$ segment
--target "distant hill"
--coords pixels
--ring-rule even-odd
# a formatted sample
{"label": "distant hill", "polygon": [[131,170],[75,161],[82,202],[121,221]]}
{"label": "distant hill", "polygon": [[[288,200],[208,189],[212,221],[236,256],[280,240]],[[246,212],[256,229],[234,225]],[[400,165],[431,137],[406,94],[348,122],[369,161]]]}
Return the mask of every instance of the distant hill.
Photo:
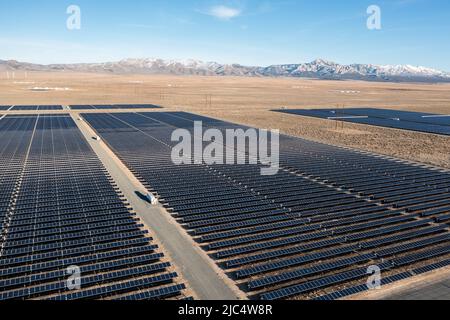
{"label": "distant hill", "polygon": [[274,65],[266,67],[252,66],[245,66],[237,64],[222,64],[215,62],[207,62],[196,60],[189,60],[183,61],[156,59],[128,59],[116,62],[42,65],[20,62],[12,60],[6,61],[0,59],[0,71],[44,71],[48,72],[65,71],[102,73],[121,74],[150,74],[183,75],[231,76],[276,77],[291,77],[336,80],[390,81],[397,82],[450,82],[450,73],[429,68],[406,65],[384,65],[358,64],[344,65],[320,59],[308,63],[296,64]]}

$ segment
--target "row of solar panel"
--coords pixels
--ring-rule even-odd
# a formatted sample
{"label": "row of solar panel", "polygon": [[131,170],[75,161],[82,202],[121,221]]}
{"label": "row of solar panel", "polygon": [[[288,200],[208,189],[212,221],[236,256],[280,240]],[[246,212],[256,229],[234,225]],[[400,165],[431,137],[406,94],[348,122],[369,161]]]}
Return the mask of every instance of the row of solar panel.
{"label": "row of solar panel", "polygon": [[[276,285],[288,282],[332,270],[340,269],[378,258],[383,258],[388,255],[380,251],[380,252],[369,253],[353,257],[349,259],[346,258],[341,260],[337,260],[330,263],[319,264],[311,268],[304,268],[264,278],[249,282],[248,285],[253,290],[266,287],[270,285]],[[448,234],[442,235],[427,239],[414,242],[408,245],[417,250],[428,246],[431,244],[438,244],[448,242],[450,238]],[[411,249],[401,245],[399,246],[390,248],[391,252],[389,256],[409,251]],[[394,259],[391,264],[395,265],[397,263]],[[345,249],[341,248],[341,252],[345,252]],[[311,256],[312,259],[315,256]]]}
{"label": "row of solar panel", "polygon": [[[444,175],[439,175],[444,182],[441,184],[437,179],[430,180],[429,184],[435,184],[431,186],[427,186],[416,180],[414,181],[406,182],[406,185],[398,187],[403,191],[394,191],[395,195],[390,196],[386,193],[373,196],[370,197],[371,200],[390,205],[399,208],[403,208],[410,212],[420,211],[435,208],[439,206],[444,206],[449,204],[449,197],[448,182],[449,178]],[[356,191],[359,189],[349,189],[349,191]],[[375,194],[376,189],[370,192]]]}
{"label": "row of solar panel", "polygon": [[[68,107],[73,110],[84,110],[95,109],[99,110],[118,109],[160,109],[161,107],[156,105],[150,104],[112,104],[108,105],[72,105]],[[16,105],[12,106],[0,106],[0,110],[5,111],[42,111],[63,110],[63,106],[59,105]]]}
{"label": "row of solar panel", "polygon": [[92,109],[92,110],[96,109],[98,110],[119,109],[158,109],[162,107],[156,105],[150,104],[111,104],[109,105],[69,105],[70,109],[75,110],[88,110]]}
{"label": "row of solar panel", "polygon": [[[432,272],[432,271],[450,266],[450,258],[442,261],[427,264],[414,270],[401,273],[386,277],[381,277],[381,286],[385,286],[389,284],[409,278],[414,276]],[[335,300],[340,299],[363,292],[369,290],[368,284],[361,284],[324,295],[316,298],[316,300]]]}
{"label": "row of solar panel", "polygon": [[[260,177],[261,165],[186,165],[176,166],[171,161],[171,149],[174,144],[170,138],[175,127],[193,130],[193,120],[202,120],[206,126],[216,127],[222,130],[236,126],[215,120],[180,112],[172,113],[157,113],[83,114],[84,118],[90,123],[137,177],[160,197],[161,201],[180,222],[190,230],[197,240],[205,243],[204,248],[214,254],[220,263],[239,270],[233,270],[233,276],[237,276],[245,264],[261,272],[262,276],[290,268],[300,261],[306,261],[305,254],[314,256],[324,254],[321,250],[327,247],[330,254],[325,257],[332,266],[338,256],[331,254],[344,244],[355,250],[341,253],[343,259],[365,257],[370,244],[378,243],[379,250],[389,249],[393,241],[381,241],[381,237],[401,235],[397,240],[399,245],[446,232],[446,226],[431,226],[433,219],[421,219],[419,214],[406,214],[404,210],[394,210],[391,205],[360,197],[357,191],[337,188],[339,182],[355,173],[354,178],[363,181],[364,187],[370,187],[372,178],[386,184],[394,181],[404,188],[419,189],[417,200],[413,197],[406,201],[422,201],[431,194],[419,192],[428,191],[432,193],[439,180],[448,182],[448,175],[425,168],[379,157],[351,151],[284,136],[280,137],[280,158],[283,171],[272,177]],[[269,261],[278,268],[257,269]],[[249,253],[255,253],[255,261],[243,262]],[[332,176],[337,182],[336,187],[325,182]],[[433,248],[437,243],[424,241],[424,247]],[[318,262],[310,258],[306,263],[312,267]],[[409,252],[416,252],[416,248],[403,246]],[[271,255],[272,250],[279,248],[279,255]],[[335,269],[320,271],[333,274]],[[311,178],[316,173],[317,180]],[[408,175],[415,177],[407,180]]]}
{"label": "row of solar panel", "polygon": [[60,105],[15,105],[13,106],[0,106],[0,110],[19,111],[44,111],[59,110],[63,110],[63,107]]}
{"label": "row of solar panel", "polygon": [[[232,247],[239,245],[247,244],[248,245],[255,242],[267,241],[275,239],[285,238],[307,232],[304,236],[304,240],[315,240],[329,237],[333,235],[345,235],[349,233],[353,233],[352,235],[348,235],[348,237],[355,241],[352,237],[355,232],[367,229],[370,229],[391,224],[413,220],[415,217],[410,217],[405,217],[393,218],[356,225],[351,225],[348,227],[344,227],[328,230],[324,228],[321,232],[319,228],[295,228],[277,231],[272,231],[267,233],[251,235],[246,237],[242,237],[211,243],[209,244],[208,248],[214,250]],[[270,242],[263,245],[270,245]],[[372,236],[369,233],[367,237]],[[316,232],[310,233],[313,231],[318,231]],[[431,220],[427,220],[429,223]]]}
{"label": "row of solar panel", "polygon": [[[327,239],[304,245],[301,245],[287,249],[280,249],[260,254],[248,255],[244,257],[227,261],[225,265],[229,268],[234,268],[267,260],[272,260],[276,258],[285,257],[294,254],[307,253],[316,250],[328,248],[334,245],[345,244],[347,240],[345,237],[339,237],[329,240]],[[398,233],[393,236],[388,236],[375,240],[356,243],[359,249],[370,249],[398,242],[427,236],[441,232],[443,232],[445,228],[444,226],[435,226],[437,227],[432,227],[421,229],[417,231]],[[401,227],[396,230],[401,232]]]}
{"label": "row of solar panel", "polygon": [[[300,294],[303,294],[314,291],[321,288],[328,287],[331,285],[340,284],[349,281],[362,278],[367,276],[367,268],[360,268],[344,272],[334,275],[325,277],[302,284],[291,286],[262,294],[261,298],[264,300],[273,300],[286,298]],[[440,247],[417,254],[410,255],[400,259],[393,260],[394,265],[403,265],[402,261],[407,260],[411,262],[418,262],[450,253],[450,246],[446,246]],[[392,267],[391,262],[390,262],[377,265],[381,271],[389,270]]]}
{"label": "row of solar panel", "polygon": [[273,111],[289,114],[326,119],[338,120],[352,123],[363,124],[391,128],[429,133],[444,135],[450,135],[450,115],[440,115],[423,113],[367,108],[355,108],[342,110],[334,109],[327,109],[305,110],[300,109],[292,110],[275,110]]}
{"label": "row of solar panel", "polygon": [[[417,169],[423,172],[420,176],[411,176],[404,173],[408,171],[399,172],[388,170],[380,171],[377,160],[365,163],[351,157],[339,155],[345,151],[340,150],[336,150],[332,158],[320,158],[316,159],[316,166],[330,165],[334,165],[336,169],[333,179],[333,185],[337,187],[347,189],[352,192],[368,197],[372,200],[384,202],[396,207],[408,209],[413,208],[417,205],[436,202],[440,200],[444,201],[449,198],[448,187],[450,180],[450,176],[448,172],[442,172],[434,170],[420,168]],[[281,161],[293,171],[306,175],[310,175],[312,170],[308,165],[301,161],[304,156],[300,154],[295,157],[286,157]],[[330,173],[325,172],[318,175],[316,173],[315,178],[326,183],[330,183]],[[358,176],[355,182],[346,182],[349,174],[357,174]],[[399,168],[411,166],[403,163],[395,163],[395,167]],[[370,157],[369,155],[361,155],[360,157],[365,158]]]}
{"label": "row of solar panel", "polygon": [[[2,230],[0,262],[0,299],[95,298],[118,298],[131,295],[143,288],[162,290],[167,286],[182,288],[177,283],[177,274],[169,271],[170,264],[164,261],[164,256],[158,249],[129,208],[99,160],[89,146],[71,118],[62,116],[54,117],[29,116],[25,117],[6,117],[0,123],[0,157],[7,163],[13,157],[19,157],[21,165],[17,173],[0,169],[0,175],[8,175],[15,184],[0,191],[5,199],[9,199],[0,216]],[[67,269],[70,265],[80,267],[82,283],[80,290],[71,290],[67,285]],[[181,290],[172,291],[173,296],[183,297]],[[140,280],[140,287],[130,285]],[[162,293],[153,298],[161,298],[167,295]]]}
{"label": "row of solar panel", "polygon": [[[103,272],[107,272],[111,270],[120,269],[126,267],[130,267],[137,266],[136,269],[145,267],[148,273],[155,273],[164,272],[166,268],[170,267],[170,263],[166,262],[160,263],[154,263],[159,259],[161,255],[147,255],[131,258],[124,258],[116,260],[112,262],[105,262],[99,261],[98,263],[87,266],[81,266],[80,271],[84,274],[90,274],[94,272],[98,273]],[[30,283],[38,281],[40,282],[66,279],[67,274],[66,270],[46,272],[31,276],[27,275],[0,281],[0,286],[5,289],[20,288]]]}

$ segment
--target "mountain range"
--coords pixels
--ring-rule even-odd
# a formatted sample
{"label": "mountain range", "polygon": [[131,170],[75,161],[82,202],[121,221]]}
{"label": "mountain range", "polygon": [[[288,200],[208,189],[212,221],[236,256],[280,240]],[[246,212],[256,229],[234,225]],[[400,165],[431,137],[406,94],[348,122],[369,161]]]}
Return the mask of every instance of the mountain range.
{"label": "mountain range", "polygon": [[116,62],[94,63],[60,64],[45,65],[20,62],[13,60],[0,60],[0,71],[7,72],[30,71],[57,72],[85,72],[119,74],[155,74],[180,75],[227,76],[278,77],[291,77],[336,80],[394,81],[392,82],[450,82],[450,73],[429,68],[409,65],[387,65],[357,64],[345,65],[320,59],[307,63],[274,65],[266,67],[254,66],[245,66],[237,64],[222,64],[215,62],[207,62],[196,60],[189,60],[183,61],[175,60],[147,59],[127,59]]}

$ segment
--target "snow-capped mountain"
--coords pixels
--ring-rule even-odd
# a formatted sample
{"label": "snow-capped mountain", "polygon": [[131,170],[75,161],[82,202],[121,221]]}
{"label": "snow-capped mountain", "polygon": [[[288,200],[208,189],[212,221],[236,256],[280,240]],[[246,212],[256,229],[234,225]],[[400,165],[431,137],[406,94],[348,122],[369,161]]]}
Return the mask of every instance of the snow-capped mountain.
{"label": "snow-capped mountain", "polygon": [[277,75],[281,76],[304,77],[308,77],[326,79],[350,79],[367,80],[390,81],[435,81],[444,82],[450,81],[450,73],[445,72],[429,68],[406,65],[399,65],[395,66],[385,65],[359,64],[344,65],[320,59],[309,63],[271,66],[264,69],[263,74],[271,76]]}
{"label": "snow-capped mountain", "polygon": [[208,62],[197,60],[166,60],[154,58],[128,59],[116,62],[75,64],[62,64],[42,65],[0,60],[0,71],[60,71],[93,72],[120,74],[161,74],[184,75],[231,76],[256,76],[279,77],[297,77],[342,80],[346,79],[380,81],[407,81],[430,82],[450,82],[450,73],[420,66],[402,65],[384,65],[358,64],[344,65],[322,59],[318,59],[309,63],[276,65],[266,67],[252,66],[245,66],[237,64],[222,64],[215,62]]}

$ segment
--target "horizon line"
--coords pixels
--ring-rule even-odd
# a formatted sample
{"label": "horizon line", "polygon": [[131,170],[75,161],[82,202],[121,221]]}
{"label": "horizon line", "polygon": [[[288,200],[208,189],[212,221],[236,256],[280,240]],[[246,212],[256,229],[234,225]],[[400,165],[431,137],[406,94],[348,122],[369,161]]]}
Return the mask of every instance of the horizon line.
{"label": "horizon line", "polygon": [[168,61],[181,62],[194,61],[208,63],[217,63],[223,65],[238,65],[246,67],[266,67],[288,65],[295,65],[306,64],[318,61],[322,61],[336,64],[345,66],[360,65],[387,66],[406,66],[419,67],[431,69],[447,73],[450,73],[450,71],[424,66],[426,65],[415,65],[406,63],[404,64],[387,64],[365,63],[360,62],[346,63],[342,63],[327,59],[323,58],[317,58],[307,62],[284,63],[280,63],[270,64],[265,66],[261,65],[255,65],[243,64],[238,62],[234,62],[230,63],[211,60],[206,60],[194,58],[176,59],[172,59],[157,57],[128,57],[126,58],[112,60],[96,62],[63,62],[51,63],[31,62],[20,60],[8,58],[6,59],[0,58],[0,61],[9,62],[14,62],[32,64],[44,66],[61,65],[71,65],[94,64],[116,63],[128,60],[157,60]]}

